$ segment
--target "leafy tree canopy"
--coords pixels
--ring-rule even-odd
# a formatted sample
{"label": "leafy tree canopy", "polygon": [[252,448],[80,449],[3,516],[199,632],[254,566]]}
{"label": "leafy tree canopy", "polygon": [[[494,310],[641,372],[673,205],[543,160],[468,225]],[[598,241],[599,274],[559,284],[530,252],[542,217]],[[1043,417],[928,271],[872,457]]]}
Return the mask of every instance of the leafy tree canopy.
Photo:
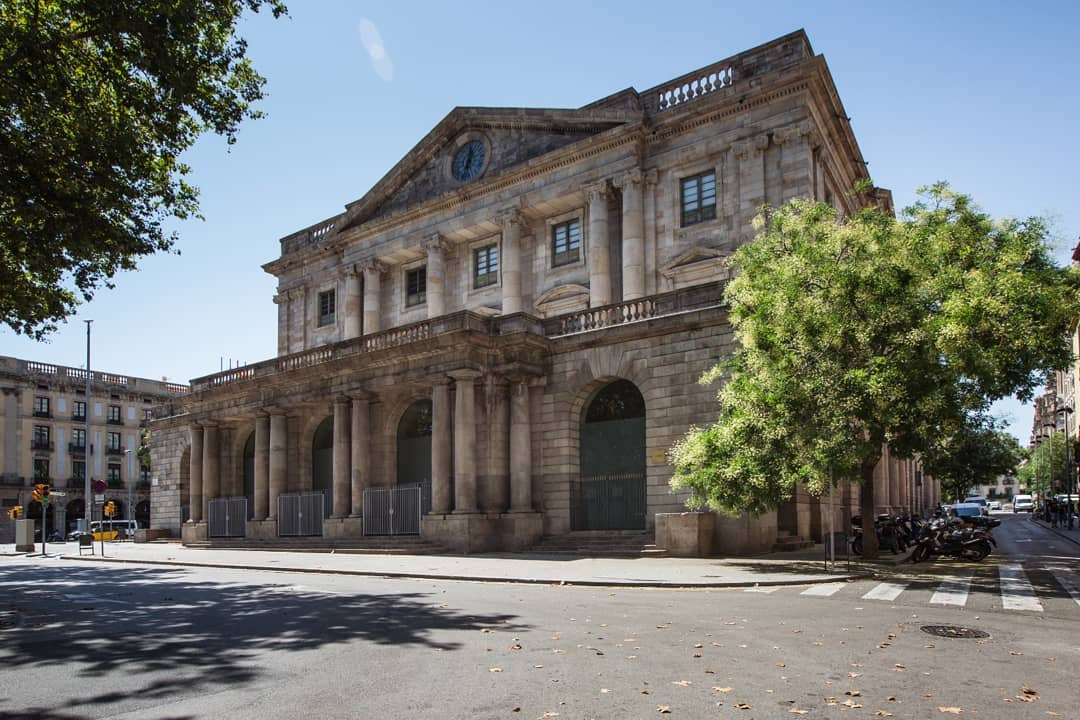
{"label": "leafy tree canopy", "polygon": [[965,417],[962,422],[951,427],[943,427],[942,431],[933,442],[920,456],[925,471],[941,482],[943,488],[960,503],[976,485],[994,484],[999,476],[1015,474],[1020,463],[1026,454],[1015,437],[1001,429],[1001,424],[983,415]]}
{"label": "leafy tree canopy", "polygon": [[134,269],[141,256],[172,249],[176,237],[162,227],[168,218],[188,218],[198,214],[197,189],[183,179],[191,171],[179,158],[203,132],[215,132],[233,143],[240,121],[261,116],[251,105],[263,97],[264,81],[246,57],[246,42],[234,34],[243,11],[257,12],[266,5],[276,18],[288,11],[280,0],[11,0],[0,4],[0,202],[0,320],[16,332],[40,339],[56,329],[57,324],[119,271]]}
{"label": "leafy tree canopy", "polygon": [[724,291],[739,346],[731,360],[714,368],[702,381],[722,380],[719,420],[709,427],[692,429],[671,451],[674,487],[691,491],[690,505],[732,512],[765,513],[790,496],[797,481],[820,494],[831,477],[861,480],[863,514],[873,513],[873,473],[884,445],[901,458],[928,452],[945,430],[980,423],[992,401],[1012,394],[1027,399],[1053,368],[1065,368],[1070,360],[1068,325],[1080,310],[1075,273],[1053,264],[1043,219],[993,221],[969,199],[941,183],[921,191],[921,200],[898,220],[873,206],[841,219],[830,205],[797,199],[770,213],[756,241],[740,247],[730,260],[736,275]]}

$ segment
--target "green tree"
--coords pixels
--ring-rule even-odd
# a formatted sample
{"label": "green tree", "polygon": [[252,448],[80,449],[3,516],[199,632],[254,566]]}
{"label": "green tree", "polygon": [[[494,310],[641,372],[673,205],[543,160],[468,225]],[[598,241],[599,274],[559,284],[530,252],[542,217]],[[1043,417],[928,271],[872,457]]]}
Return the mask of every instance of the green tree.
{"label": "green tree", "polygon": [[[984,415],[991,401],[1011,394],[1027,399],[1053,369],[1069,363],[1068,324],[1080,310],[1074,274],[1053,264],[1042,219],[992,221],[967,197],[939,184],[922,191],[922,199],[899,220],[872,206],[840,219],[831,206],[798,199],[770,213],[761,234],[731,257],[735,276],[724,292],[739,345],[732,359],[708,372],[703,382],[722,380],[719,420],[707,428],[693,428],[672,450],[673,488],[690,490],[690,505],[732,512],[765,513],[790,496],[799,481],[817,494],[827,489],[830,476],[861,481],[861,512],[866,517],[874,514],[873,475],[884,445],[901,458],[929,451],[943,431]],[[872,557],[878,551],[872,533],[866,537],[865,552]]]}
{"label": "green tree", "polygon": [[1069,462],[1069,444],[1063,433],[1056,432],[1049,435],[1039,436],[1035,445],[1026,451],[1027,458],[1018,469],[1017,474],[1019,485],[1025,492],[1038,494],[1041,499],[1054,494],[1066,492],[1065,487],[1074,488],[1076,470]]}
{"label": "green tree", "polygon": [[968,417],[950,429],[943,429],[929,447],[920,456],[925,471],[941,482],[942,487],[958,502],[962,501],[976,485],[994,484],[999,476],[1015,474],[1019,465],[1025,454],[1015,437],[1002,430],[998,423],[983,415],[975,417]]}
{"label": "green tree", "polygon": [[280,0],[11,0],[0,4],[0,204],[0,320],[16,332],[41,339],[102,285],[109,287],[117,271],[134,269],[142,256],[172,249],[176,235],[163,227],[168,218],[190,218],[198,214],[197,189],[184,180],[191,170],[179,158],[203,132],[217,133],[234,143],[240,121],[261,116],[251,105],[263,97],[264,81],[246,56],[247,44],[234,33],[243,11],[257,12],[266,5],[276,18],[288,11]]}

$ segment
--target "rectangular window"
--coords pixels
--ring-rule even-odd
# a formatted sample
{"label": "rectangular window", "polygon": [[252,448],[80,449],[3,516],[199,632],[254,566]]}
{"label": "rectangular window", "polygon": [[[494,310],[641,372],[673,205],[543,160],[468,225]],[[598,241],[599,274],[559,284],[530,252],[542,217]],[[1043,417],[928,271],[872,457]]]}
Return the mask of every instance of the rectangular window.
{"label": "rectangular window", "polygon": [[72,429],[72,439],[70,449],[73,450],[85,451],[86,441],[85,429],[80,428]]}
{"label": "rectangular window", "polygon": [[33,404],[33,415],[37,417],[51,417],[50,404],[50,399],[46,397],[35,396]]}
{"label": "rectangular window", "polygon": [[122,424],[121,413],[121,408],[117,405],[108,405],[107,422],[109,424]]}
{"label": "rectangular window", "polygon": [[406,272],[406,307],[422,304],[426,302],[426,266],[413,269]]}
{"label": "rectangular window", "polygon": [[84,461],[72,461],[72,480],[83,481],[85,480],[85,467],[86,465]]}
{"label": "rectangular window", "polygon": [[481,288],[498,283],[499,260],[497,244],[493,244],[488,246],[474,250],[474,288]]}
{"label": "rectangular window", "polygon": [[34,459],[33,467],[34,471],[34,481],[46,481],[50,479],[49,464],[49,459]]}
{"label": "rectangular window", "polygon": [[682,226],[684,227],[716,218],[716,180],[714,172],[709,172],[681,180]]}
{"label": "rectangular window", "polygon": [[86,405],[85,401],[73,401],[72,420],[86,420]]}
{"label": "rectangular window", "polygon": [[107,451],[119,451],[121,448],[121,434],[118,432],[107,432],[107,445],[106,447]]}
{"label": "rectangular window", "polygon": [[555,267],[576,262],[580,259],[581,227],[579,219],[575,219],[552,226],[552,266]]}
{"label": "rectangular window", "polygon": [[143,410],[143,420],[148,421],[153,419],[153,410],[148,408]]}
{"label": "rectangular window", "polygon": [[149,484],[150,480],[150,467],[146,465],[140,465],[140,482],[143,483]]}
{"label": "rectangular window", "polygon": [[33,428],[32,445],[32,449],[47,450],[51,449],[50,438],[50,426],[45,426],[35,425]]}
{"label": "rectangular window", "polygon": [[318,325],[319,327],[335,324],[335,312],[336,298],[334,289],[318,293],[318,306],[319,310]]}
{"label": "rectangular window", "polygon": [[111,463],[107,465],[107,482],[111,485],[118,485],[121,481],[121,464]]}

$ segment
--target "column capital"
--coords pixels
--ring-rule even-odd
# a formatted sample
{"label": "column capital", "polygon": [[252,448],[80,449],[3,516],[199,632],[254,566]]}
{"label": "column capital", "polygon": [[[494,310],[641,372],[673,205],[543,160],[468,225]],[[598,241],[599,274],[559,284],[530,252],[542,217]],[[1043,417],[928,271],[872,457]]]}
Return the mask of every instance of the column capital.
{"label": "column capital", "polygon": [[437,376],[429,380],[433,386],[447,386],[451,383],[451,378],[447,376]]}
{"label": "column capital", "polygon": [[360,268],[360,270],[366,273],[369,272],[380,274],[386,272],[387,267],[385,263],[376,258],[372,257],[361,261],[356,266]]}
{"label": "column capital", "polygon": [[523,222],[523,215],[521,209],[517,207],[511,207],[497,212],[495,216],[496,221],[500,224],[505,232],[510,225],[521,225]]}
{"label": "column capital", "polygon": [[474,381],[483,375],[480,371],[472,369],[464,368],[448,372],[447,375],[456,381]]}
{"label": "column capital", "polygon": [[374,398],[374,394],[370,391],[365,389],[357,389],[347,392],[346,394],[349,399],[353,401],[365,401],[369,402]]}
{"label": "column capital", "polygon": [[287,303],[289,298],[287,292],[281,292],[273,295],[273,302],[277,305],[281,305]]}
{"label": "column capital", "polygon": [[429,253],[435,252],[446,253],[450,248],[450,242],[440,233],[435,233],[425,238],[421,243],[421,247]]}
{"label": "column capital", "polygon": [[654,168],[643,172],[643,180],[647,187],[651,187],[656,185],[658,180],[658,171]]}
{"label": "column capital", "polygon": [[638,168],[634,168],[617,177],[614,182],[615,186],[625,191],[631,185],[640,185],[643,180],[643,172]]}
{"label": "column capital", "polygon": [[769,139],[767,135],[759,135],[732,143],[732,149],[736,156],[742,159],[746,159],[765,150],[768,147]]}
{"label": "column capital", "polygon": [[354,277],[362,273],[363,269],[359,263],[349,263],[342,266],[340,272],[341,276],[346,278],[351,276]]}
{"label": "column capital", "polygon": [[596,202],[605,199],[611,195],[611,187],[609,179],[604,179],[599,181],[583,185],[582,189],[586,194],[590,202]]}
{"label": "column capital", "polygon": [[346,407],[351,404],[351,398],[350,394],[340,394],[335,396],[332,403],[336,406],[340,405]]}
{"label": "column capital", "polygon": [[782,144],[793,141],[810,133],[812,126],[810,120],[805,120],[777,129],[773,131],[773,141],[778,144]]}
{"label": "column capital", "polygon": [[199,426],[207,429],[211,429],[219,427],[218,421],[206,419],[208,420],[202,420],[195,424]]}

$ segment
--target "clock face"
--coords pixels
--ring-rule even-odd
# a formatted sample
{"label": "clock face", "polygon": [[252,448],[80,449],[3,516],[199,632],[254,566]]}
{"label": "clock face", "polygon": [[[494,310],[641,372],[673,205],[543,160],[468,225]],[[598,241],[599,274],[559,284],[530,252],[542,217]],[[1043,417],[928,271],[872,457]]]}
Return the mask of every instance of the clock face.
{"label": "clock face", "polygon": [[453,160],[451,169],[454,178],[460,181],[467,181],[473,179],[479,175],[484,166],[485,156],[485,148],[484,143],[478,140],[472,140],[461,146]]}

